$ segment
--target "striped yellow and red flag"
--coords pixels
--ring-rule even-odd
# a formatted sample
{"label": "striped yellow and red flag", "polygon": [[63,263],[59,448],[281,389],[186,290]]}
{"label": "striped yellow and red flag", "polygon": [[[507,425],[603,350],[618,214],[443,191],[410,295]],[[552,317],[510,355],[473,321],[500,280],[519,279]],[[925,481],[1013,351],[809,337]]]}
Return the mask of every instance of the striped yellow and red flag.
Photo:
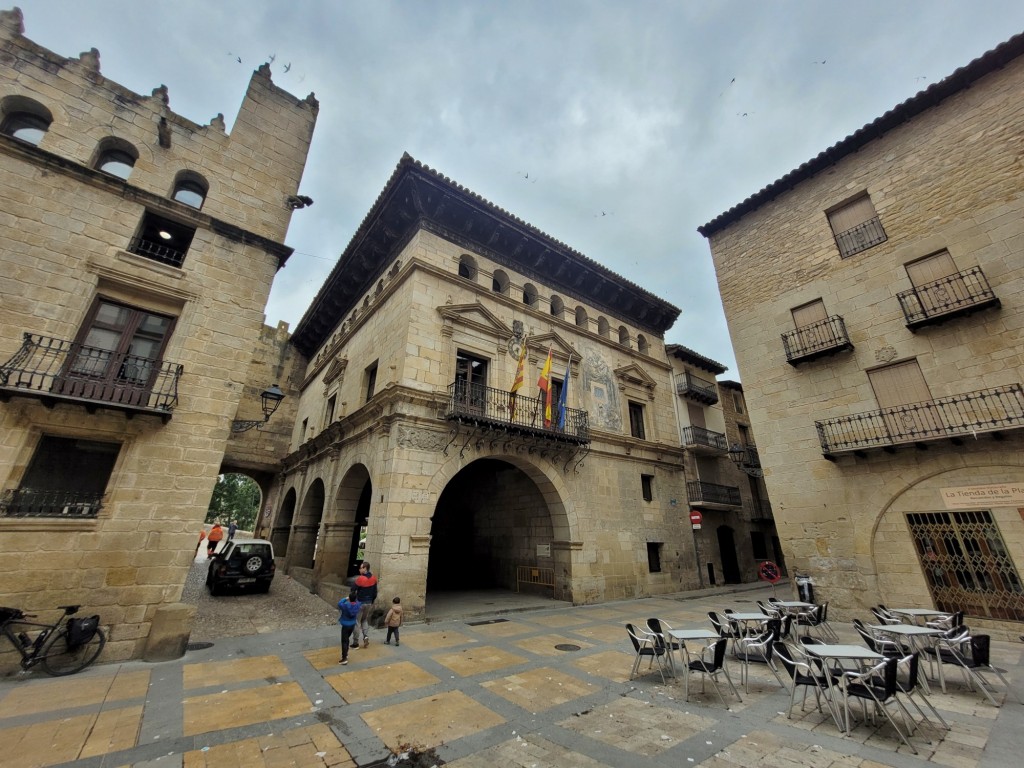
{"label": "striped yellow and red flag", "polygon": [[544,415],[544,426],[547,427],[551,425],[551,411],[552,401],[551,380],[550,380],[552,364],[552,350],[550,346],[546,360],[542,368],[538,382],[538,387],[543,394],[545,406]]}
{"label": "striped yellow and red flag", "polygon": [[514,421],[517,393],[524,383],[525,367],[525,363],[527,351],[526,339],[524,337],[521,347],[516,374],[509,395],[509,402],[508,406],[510,414],[510,421]]}

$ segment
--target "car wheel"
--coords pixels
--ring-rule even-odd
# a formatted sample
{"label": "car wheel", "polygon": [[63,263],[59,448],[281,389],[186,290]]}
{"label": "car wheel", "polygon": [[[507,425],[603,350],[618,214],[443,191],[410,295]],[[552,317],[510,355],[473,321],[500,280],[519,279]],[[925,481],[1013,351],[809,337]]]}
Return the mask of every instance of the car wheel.
{"label": "car wheel", "polygon": [[221,583],[215,580],[211,580],[209,586],[211,596],[219,596],[222,592],[222,587]]}
{"label": "car wheel", "polygon": [[254,555],[245,560],[244,567],[247,573],[254,575],[260,572],[263,566],[263,558],[257,555]]}

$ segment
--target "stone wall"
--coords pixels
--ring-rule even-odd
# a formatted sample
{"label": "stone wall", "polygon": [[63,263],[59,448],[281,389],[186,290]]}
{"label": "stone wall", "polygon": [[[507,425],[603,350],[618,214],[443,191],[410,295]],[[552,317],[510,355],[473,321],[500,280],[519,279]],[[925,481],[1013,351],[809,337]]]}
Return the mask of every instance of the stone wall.
{"label": "stone wall", "polygon": [[[55,606],[76,602],[101,615],[109,640],[104,658],[114,660],[140,656],[157,608],[178,601],[242,394],[254,385],[247,379],[273,277],[290,250],[281,244],[291,214],[285,202],[300,180],[317,111],[315,99],[301,101],[272,85],[268,69],[255,72],[231,135],[219,115],[203,126],[170,111],[167,90],[159,86],[149,95],[135,94],[102,75],[96,50],[67,60],[25,39],[20,11],[0,13],[0,108],[6,114],[32,104],[54,118],[38,145],[0,135],[0,256],[4,278],[0,283],[0,366],[21,348],[25,332],[70,341],[78,336],[98,297],[175,319],[161,359],[183,366],[174,407],[164,415],[111,409],[104,399],[47,398],[44,391],[6,392],[0,408],[0,491],[17,491],[44,436],[119,444],[116,463],[96,517],[0,517],[0,601],[48,616]],[[147,211],[196,230],[181,266],[172,266],[128,250]],[[94,169],[101,141],[113,138],[133,148],[139,155],[127,181]],[[200,210],[169,198],[182,172],[198,174],[210,185]]]}
{"label": "stone wall", "polygon": [[[718,279],[769,490],[790,565],[810,573],[818,583],[818,594],[850,614],[875,603],[927,605],[932,601],[905,521],[907,511],[942,511],[941,487],[987,483],[1022,483],[1024,468],[1020,422],[999,435],[979,434],[955,441],[943,440],[860,457],[846,453],[833,462],[824,459],[815,421],[867,412],[879,408],[866,371],[893,362],[916,359],[934,399],[1022,382],[1024,375],[1024,188],[1020,171],[1020,137],[1024,128],[1024,106],[1018,96],[1024,83],[1024,61],[1017,59],[835,162],[833,166],[778,195],[709,238]],[[911,287],[904,264],[946,249],[961,270],[980,266],[1002,306],[911,332],[895,294]],[[827,314],[843,317],[854,350],[793,366],[787,364],[779,335],[794,329],[791,309],[817,299],[823,300]],[[841,259],[825,212],[867,191],[886,232],[886,242]],[[1017,570],[1024,568],[1020,515],[1012,508],[992,508]]]}

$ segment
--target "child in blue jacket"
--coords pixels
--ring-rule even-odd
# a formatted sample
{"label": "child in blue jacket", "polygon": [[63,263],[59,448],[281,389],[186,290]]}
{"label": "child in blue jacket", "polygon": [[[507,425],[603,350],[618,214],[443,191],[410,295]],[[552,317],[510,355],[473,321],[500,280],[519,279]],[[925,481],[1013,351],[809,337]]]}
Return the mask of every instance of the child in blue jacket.
{"label": "child in blue jacket", "polygon": [[348,654],[350,646],[350,639],[355,627],[361,605],[358,600],[356,591],[352,590],[348,597],[339,601],[338,606],[340,613],[338,622],[341,626],[341,657],[340,662],[343,666],[348,664]]}

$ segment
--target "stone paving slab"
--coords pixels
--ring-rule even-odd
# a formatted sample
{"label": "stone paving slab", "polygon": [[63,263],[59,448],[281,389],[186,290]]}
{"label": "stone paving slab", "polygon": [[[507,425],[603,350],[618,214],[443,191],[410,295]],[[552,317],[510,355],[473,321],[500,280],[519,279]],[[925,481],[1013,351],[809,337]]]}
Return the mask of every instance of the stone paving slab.
{"label": "stone paving slab", "polygon": [[[979,692],[968,689],[957,672],[948,673],[945,694],[935,684],[930,698],[951,729],[923,723],[911,739],[917,755],[899,741],[888,722],[858,724],[849,736],[840,734],[827,711],[817,711],[812,694],[801,708],[802,690],[788,718],[790,695],[763,664],[750,664],[748,688],[739,702],[724,685],[725,703],[695,675],[685,702],[681,676],[663,683],[657,671],[642,664],[636,679],[629,680],[634,654],[623,627],[627,621],[641,627],[654,615],[676,628],[708,626],[706,612],[729,606],[748,609],[771,592],[763,590],[681,599],[634,600],[597,607],[558,606],[493,620],[454,620],[403,626],[401,647],[382,644],[383,633],[373,631],[370,646],[350,653],[350,665],[340,666],[337,625],[224,638],[175,662],[102,664],[68,679],[51,679],[34,672],[0,681],[0,766],[38,766],[216,768],[223,766],[368,766],[405,747],[432,748],[454,767],[523,768],[542,765],[575,768],[682,766],[802,766],[808,768],[906,768],[929,765],[982,768],[1019,765],[1024,731],[1024,705],[999,693],[1000,708],[992,707]],[[993,642],[993,660],[1020,692],[1024,644]],[[857,639],[852,629],[833,621],[846,642]],[[739,687],[740,661],[729,660],[729,670]]]}

